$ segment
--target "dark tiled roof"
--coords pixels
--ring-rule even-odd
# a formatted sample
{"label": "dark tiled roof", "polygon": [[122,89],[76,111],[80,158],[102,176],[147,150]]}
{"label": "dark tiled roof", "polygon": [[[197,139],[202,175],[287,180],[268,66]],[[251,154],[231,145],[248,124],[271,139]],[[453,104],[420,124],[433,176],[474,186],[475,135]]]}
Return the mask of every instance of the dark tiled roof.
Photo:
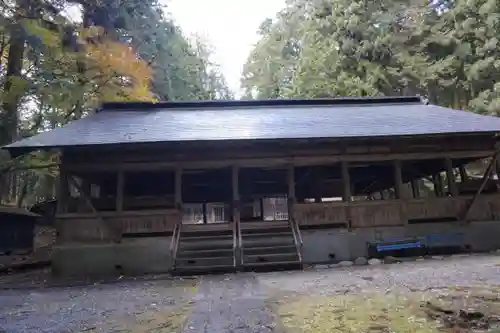
{"label": "dark tiled roof", "polygon": [[114,103],[106,104],[95,114],[73,122],[63,127],[16,142],[6,147],[8,149],[61,147],[65,146],[152,142],[175,142],[201,140],[289,139],[367,137],[421,135],[458,133],[500,132],[500,118],[479,115],[463,111],[459,111],[423,103],[419,98],[370,98],[365,99],[305,100],[244,101],[216,102],[176,102],[152,104],[148,103]]}

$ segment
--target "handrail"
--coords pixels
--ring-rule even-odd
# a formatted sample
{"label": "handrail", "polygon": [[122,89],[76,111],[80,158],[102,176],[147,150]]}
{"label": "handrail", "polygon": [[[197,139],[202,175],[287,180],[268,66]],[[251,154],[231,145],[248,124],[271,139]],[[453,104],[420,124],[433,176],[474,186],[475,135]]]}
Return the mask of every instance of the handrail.
{"label": "handrail", "polygon": [[237,268],[236,267],[237,249],[237,241],[238,237],[237,232],[237,222],[233,220],[233,267]]}
{"label": "handrail", "polygon": [[238,219],[237,226],[238,241],[240,260],[240,265],[243,265],[243,250],[242,233],[240,219]]}
{"label": "handrail", "polygon": [[180,232],[182,224],[182,219],[181,219],[176,222],[176,223],[174,227],[172,238],[170,246],[170,251],[172,263],[172,268],[174,268],[177,254],[179,241],[180,237]]}
{"label": "handrail", "polygon": [[299,261],[302,262],[302,244],[303,246],[302,238],[300,233],[300,229],[296,225],[295,221],[293,218],[289,218],[288,221],[291,228],[295,246],[299,257]]}
{"label": "handrail", "polygon": [[295,226],[299,241],[301,247],[303,244],[303,240],[301,235],[300,228],[296,220],[294,219],[293,218],[293,223]]}

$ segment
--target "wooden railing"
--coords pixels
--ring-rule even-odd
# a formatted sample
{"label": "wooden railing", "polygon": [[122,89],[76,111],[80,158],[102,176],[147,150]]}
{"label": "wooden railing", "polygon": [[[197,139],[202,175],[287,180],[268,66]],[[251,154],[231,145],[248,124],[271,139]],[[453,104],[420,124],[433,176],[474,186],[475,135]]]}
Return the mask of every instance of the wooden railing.
{"label": "wooden railing", "polygon": [[241,221],[238,221],[238,223],[236,223],[237,233],[238,250],[239,256],[239,264],[242,265],[243,265],[243,258],[244,260],[243,251],[243,242],[242,238]]}
{"label": "wooden railing", "polygon": [[235,267],[236,269],[237,263],[237,258],[239,254],[241,245],[239,242],[240,224],[238,220],[236,220],[232,222],[233,242],[233,267]]}
{"label": "wooden railing", "polygon": [[[385,200],[361,201],[348,203],[344,202],[294,204],[294,215],[299,226],[318,225],[329,225],[334,224],[347,226],[349,220],[351,228],[363,228],[389,226],[403,226],[409,221],[438,221],[445,220],[450,221],[454,219],[459,221],[461,215],[472,199],[472,196],[459,196],[455,197],[445,197],[399,200]],[[485,221],[500,220],[500,194],[489,194],[480,196],[472,207],[468,215],[468,221]]]}
{"label": "wooden railing", "polygon": [[294,242],[299,258],[299,261],[302,262],[302,254],[303,242],[301,234],[300,229],[296,221],[293,217],[288,218],[288,222],[292,231]]}
{"label": "wooden railing", "polygon": [[177,255],[179,244],[180,237],[182,226],[182,219],[175,224],[171,241],[170,247],[171,267],[175,269]]}
{"label": "wooden railing", "polygon": [[91,213],[84,214],[80,213],[76,214],[59,214],[56,218],[59,232],[58,241],[64,243],[75,243],[110,242],[128,234],[148,234],[169,235],[181,217],[179,211],[172,209],[165,210],[135,211],[120,212],[99,212],[99,215]]}

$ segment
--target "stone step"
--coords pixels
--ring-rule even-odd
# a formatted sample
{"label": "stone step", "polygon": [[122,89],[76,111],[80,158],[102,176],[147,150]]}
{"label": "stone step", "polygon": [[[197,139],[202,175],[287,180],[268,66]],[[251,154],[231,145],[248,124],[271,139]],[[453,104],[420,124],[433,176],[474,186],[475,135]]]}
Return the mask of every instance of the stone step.
{"label": "stone step", "polygon": [[288,229],[280,232],[271,232],[261,233],[263,232],[257,233],[258,232],[252,233],[242,233],[242,237],[245,238],[282,238],[284,237],[293,239],[293,235],[292,231]]}
{"label": "stone step", "polygon": [[180,242],[188,242],[195,241],[193,242],[210,241],[227,240],[232,241],[234,236],[230,235],[210,235],[198,236],[192,235],[186,236],[181,234],[180,237]]}
{"label": "stone step", "polygon": [[246,271],[274,271],[283,270],[302,269],[302,263],[298,260],[291,260],[289,261],[283,261],[261,262],[243,263],[243,269]]}
{"label": "stone step", "polygon": [[212,248],[208,249],[204,248],[198,249],[190,249],[188,250],[184,249],[180,250],[177,254],[178,258],[192,258],[195,256],[232,256],[233,252],[233,248],[231,247],[229,248],[220,248],[214,249]]}
{"label": "stone step", "polygon": [[252,244],[246,244],[248,245],[242,247],[244,253],[254,254],[265,253],[273,253],[292,252],[296,252],[296,248],[294,244],[293,245],[287,244],[287,245],[265,246],[248,246]]}
{"label": "stone step", "polygon": [[192,257],[188,258],[184,257],[177,257],[177,260],[175,261],[182,262],[192,262],[190,261],[197,262],[204,261],[231,260],[232,262],[233,258],[232,254],[229,256],[208,256]]}
{"label": "stone step", "polygon": [[244,253],[243,260],[244,263],[270,263],[274,262],[293,261],[298,261],[299,259],[297,252],[287,252],[283,253],[277,253],[257,254],[253,254],[249,255]]}
{"label": "stone step", "polygon": [[216,265],[194,266],[176,266],[172,273],[174,275],[185,275],[208,274],[221,273],[234,272],[236,268],[232,265]]}

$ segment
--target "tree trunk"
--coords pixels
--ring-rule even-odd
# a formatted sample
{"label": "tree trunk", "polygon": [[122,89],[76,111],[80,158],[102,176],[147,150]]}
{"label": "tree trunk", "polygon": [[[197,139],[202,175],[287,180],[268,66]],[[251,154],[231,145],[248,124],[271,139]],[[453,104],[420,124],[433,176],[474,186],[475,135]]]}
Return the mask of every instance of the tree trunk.
{"label": "tree trunk", "polygon": [[6,79],[4,85],[4,91],[2,107],[0,111],[0,146],[11,143],[17,138],[18,128],[18,107],[21,99],[25,91],[25,88],[21,74],[23,67],[24,56],[26,36],[21,25],[21,18],[28,13],[29,5],[29,0],[18,0],[16,8],[16,17],[14,17],[14,21],[10,27],[10,37],[9,50],[6,67]]}

